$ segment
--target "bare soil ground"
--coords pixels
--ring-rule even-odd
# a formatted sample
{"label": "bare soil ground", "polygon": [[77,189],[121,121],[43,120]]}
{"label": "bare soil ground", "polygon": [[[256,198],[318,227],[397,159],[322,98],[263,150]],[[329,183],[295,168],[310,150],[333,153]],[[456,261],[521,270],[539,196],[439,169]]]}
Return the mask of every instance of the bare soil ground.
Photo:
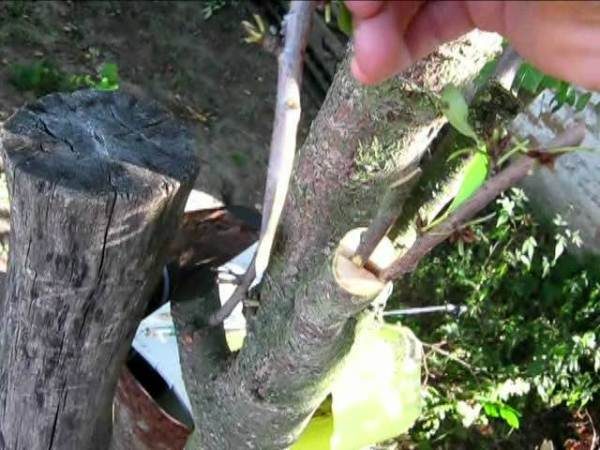
{"label": "bare soil ground", "polygon": [[[262,198],[270,138],[277,71],[276,56],[255,45],[243,43],[242,20],[252,20],[252,13],[262,13],[260,4],[236,2],[215,10],[210,18],[204,18],[209,2],[115,2],[111,1],[61,2],[13,2],[0,3],[0,122],[7,119],[19,106],[34,99],[34,94],[17,90],[10,82],[12,64],[27,64],[46,59],[68,74],[94,74],[102,63],[111,62],[118,63],[122,89],[158,100],[192,128],[197,136],[201,168],[196,187],[228,203],[259,208]],[[315,95],[304,96],[302,134],[306,131],[319,106]],[[6,194],[0,194],[0,242],[6,245],[8,209]],[[0,259],[0,271],[5,263],[5,254]]]}

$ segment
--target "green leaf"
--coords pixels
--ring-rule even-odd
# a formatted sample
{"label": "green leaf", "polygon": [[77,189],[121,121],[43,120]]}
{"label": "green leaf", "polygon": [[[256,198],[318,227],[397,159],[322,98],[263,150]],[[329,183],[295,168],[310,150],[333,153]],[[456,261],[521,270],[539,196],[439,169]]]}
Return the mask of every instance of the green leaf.
{"label": "green leaf", "polygon": [[118,68],[117,64],[111,63],[104,63],[99,72],[100,80],[94,87],[99,90],[110,91],[117,90],[119,86],[119,81]]}
{"label": "green leaf", "polygon": [[543,79],[541,84],[540,89],[544,89],[547,88],[556,91],[560,89],[561,85],[561,81],[551,76],[547,75],[545,75]]}
{"label": "green leaf", "polygon": [[524,89],[533,94],[537,94],[539,90],[545,75],[529,63],[523,63],[518,70],[513,83],[513,87],[517,90]]}
{"label": "green leaf", "polygon": [[481,151],[477,151],[469,162],[464,168],[462,181],[457,193],[447,211],[449,213],[455,210],[467,200],[482,186],[486,179],[489,171],[489,158],[487,154]]}
{"label": "green leaf", "polygon": [[576,96],[574,88],[568,83],[563,81],[560,86],[556,95],[556,102],[561,106],[566,103],[570,105],[574,105]]}
{"label": "green leaf", "polygon": [[10,71],[9,80],[19,91],[31,91],[37,96],[41,96],[53,92],[62,91],[67,90],[65,85],[68,80],[65,74],[52,63],[46,61],[34,62],[36,63],[22,65],[16,64],[9,67]]}
{"label": "green leaf", "polygon": [[113,63],[106,63],[101,67],[100,74],[101,78],[107,78],[109,82],[113,83],[117,83],[119,81],[118,68],[117,64]]}
{"label": "green leaf", "polygon": [[574,106],[577,112],[579,112],[583,110],[587,105],[588,104],[592,94],[590,92],[583,94],[579,95],[579,96]]}
{"label": "green leaf", "polygon": [[478,141],[478,137],[468,121],[468,106],[460,90],[455,86],[450,84],[445,87],[441,96],[443,104],[442,111],[452,126],[462,134],[475,140]]}
{"label": "green leaf", "polygon": [[487,417],[497,418],[500,417],[499,409],[496,404],[488,402],[487,402],[483,404],[484,411]]}
{"label": "green leaf", "polygon": [[409,329],[396,325],[385,324],[376,320],[373,315],[368,315],[358,324],[354,344],[341,371],[336,378],[332,391],[332,407],[334,422],[334,429],[331,441],[331,450],[349,450],[360,449],[394,437],[407,431],[413,424],[420,414],[421,400],[420,368],[422,355],[421,344]]}
{"label": "green leaf", "polygon": [[544,74],[529,63],[523,63],[519,68],[513,82],[513,87],[516,91],[523,89],[535,95],[547,88],[554,91],[555,97],[551,100],[554,104],[552,111],[556,111],[565,104],[573,105],[577,111],[581,111],[587,104],[592,94],[588,93],[578,96],[574,88],[567,82]]}
{"label": "green leaf", "polygon": [[353,26],[352,15],[346,6],[344,2],[337,2],[338,7],[337,22],[338,28],[348,36],[351,36],[353,32]]}
{"label": "green leaf", "polygon": [[506,405],[500,405],[499,412],[500,416],[511,428],[518,429],[520,424],[518,411],[511,407]]}

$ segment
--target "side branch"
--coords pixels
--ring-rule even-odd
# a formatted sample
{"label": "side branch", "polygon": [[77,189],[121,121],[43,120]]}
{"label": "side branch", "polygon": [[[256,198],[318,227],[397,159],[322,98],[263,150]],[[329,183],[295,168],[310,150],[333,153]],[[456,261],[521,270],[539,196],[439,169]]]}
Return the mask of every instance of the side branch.
{"label": "side branch", "polygon": [[[465,222],[473,217],[495,199],[498,195],[524,178],[534,169],[538,157],[542,162],[547,152],[541,151],[529,152],[537,157],[527,155],[519,158],[493,177],[488,180],[480,190],[440,224],[418,238],[410,249],[396,260],[391,266],[381,272],[380,278],[386,281],[397,279],[404,274],[414,271],[421,260],[434,248],[462,226]],[[548,149],[578,145],[583,138],[585,131],[583,126],[576,126],[559,136],[548,145]]]}
{"label": "side branch", "polygon": [[359,246],[351,260],[359,267],[363,267],[379,243],[388,232],[401,214],[405,200],[413,186],[422,173],[420,168],[416,168],[407,175],[396,181],[389,187],[383,198],[375,217],[371,222],[366,230],[362,233]]}
{"label": "side branch", "polygon": [[279,57],[279,67],[276,106],[265,192],[263,203],[261,231],[256,255],[238,287],[220,310],[211,317],[210,324],[215,325],[222,322],[245,296],[252,283],[259,283],[268,265],[273,243],[287,194],[295,156],[297,131],[300,118],[300,89],[302,77],[303,59],[311,23],[311,19],[315,6],[314,1],[292,1],[289,13],[285,16],[285,46]]}

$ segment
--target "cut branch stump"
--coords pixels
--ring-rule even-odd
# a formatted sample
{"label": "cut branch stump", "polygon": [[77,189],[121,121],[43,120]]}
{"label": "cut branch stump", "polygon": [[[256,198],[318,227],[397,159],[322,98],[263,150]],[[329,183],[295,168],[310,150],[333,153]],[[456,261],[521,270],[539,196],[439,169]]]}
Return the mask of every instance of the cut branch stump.
{"label": "cut branch stump", "polygon": [[11,233],[6,295],[0,302],[0,448],[15,450],[107,448],[110,436],[112,403],[118,377],[136,328],[165,261],[168,246],[182,216],[184,205],[198,170],[194,141],[187,131],[156,105],[119,92],[80,91],[70,94],[52,94],[22,108],[0,130],[0,146],[3,154],[11,203]]}

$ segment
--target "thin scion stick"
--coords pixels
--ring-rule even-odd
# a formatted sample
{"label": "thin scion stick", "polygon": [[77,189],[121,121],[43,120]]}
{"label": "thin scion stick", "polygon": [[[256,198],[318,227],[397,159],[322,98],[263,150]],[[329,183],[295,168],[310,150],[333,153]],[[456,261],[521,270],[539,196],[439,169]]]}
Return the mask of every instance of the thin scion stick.
{"label": "thin scion stick", "polygon": [[404,202],[410,191],[414,182],[416,182],[421,173],[421,168],[416,168],[407,175],[396,181],[390,186],[385,194],[376,214],[366,230],[361,235],[359,245],[352,259],[355,264],[360,267],[364,266],[377,246],[401,214]]}
{"label": "thin scion stick", "polygon": [[308,38],[312,16],[316,2],[296,0],[291,2],[290,10],[285,19],[285,42],[283,50],[279,57],[279,64],[276,107],[262,214],[261,230],[257,252],[241,282],[223,306],[210,317],[209,323],[214,326],[224,321],[231,313],[237,304],[244,299],[250,286],[259,282],[268,265],[274,239],[287,194],[295,155],[297,131],[300,117],[300,89],[302,76],[303,58]]}
{"label": "thin scion stick", "polygon": [[[513,186],[531,172],[535,166],[536,158],[528,156],[522,156],[510,164],[504,169],[487,181],[475,195],[458,208],[438,225],[418,238],[410,249],[380,273],[380,279],[387,281],[394,280],[407,273],[414,271],[420,261],[434,248],[462,226],[464,222],[470,219],[496,198],[500,193]],[[548,144],[547,148],[551,150],[552,148],[578,145],[584,137],[585,129],[584,125],[578,125],[567,130]],[[538,154],[543,154],[543,151],[537,151]]]}

